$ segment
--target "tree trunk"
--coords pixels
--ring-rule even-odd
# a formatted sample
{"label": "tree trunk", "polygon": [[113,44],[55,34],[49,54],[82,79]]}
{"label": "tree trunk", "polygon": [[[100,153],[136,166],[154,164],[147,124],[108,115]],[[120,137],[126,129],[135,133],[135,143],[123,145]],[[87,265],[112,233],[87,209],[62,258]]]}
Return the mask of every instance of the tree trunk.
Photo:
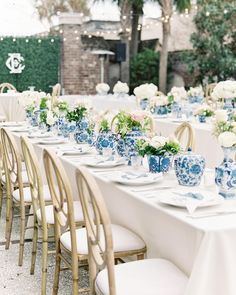
{"label": "tree trunk", "polygon": [[168,45],[170,30],[169,26],[170,28],[169,21],[168,23],[164,23],[163,21],[163,28],[162,26],[163,34],[162,46],[161,49],[160,54],[159,73],[159,89],[164,93],[166,93],[167,87],[167,77],[168,59]]}
{"label": "tree trunk", "polygon": [[139,20],[139,15],[143,14],[143,13],[142,9],[139,8],[135,5],[133,5],[132,8],[133,12],[132,25],[131,42],[130,47],[130,53],[131,57],[135,56],[138,52],[138,48],[141,35],[141,31],[138,30]]}
{"label": "tree trunk", "polygon": [[130,29],[131,25],[130,20],[131,9],[131,5],[129,0],[123,0],[120,5],[121,15],[121,27],[122,31],[120,34],[121,42],[126,44],[126,60],[127,61],[121,62],[121,74],[120,74],[122,82],[126,82],[129,86],[130,76],[130,39],[129,41],[130,35]]}
{"label": "tree trunk", "polygon": [[162,25],[162,30],[163,34],[162,45],[160,53],[159,75],[159,88],[162,92],[166,93],[167,87],[167,79],[168,59],[168,44],[170,33],[170,19],[172,15],[172,0],[160,0],[160,4],[162,8],[162,20],[163,18]]}

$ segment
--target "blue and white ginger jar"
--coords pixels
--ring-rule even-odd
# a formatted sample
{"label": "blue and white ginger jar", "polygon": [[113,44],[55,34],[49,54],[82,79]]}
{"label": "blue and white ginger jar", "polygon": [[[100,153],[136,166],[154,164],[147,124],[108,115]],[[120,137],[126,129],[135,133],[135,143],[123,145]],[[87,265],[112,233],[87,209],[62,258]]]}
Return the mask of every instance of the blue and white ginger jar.
{"label": "blue and white ginger jar", "polygon": [[188,100],[190,104],[199,103],[199,104],[203,102],[203,96],[198,95],[196,96],[188,96]]}
{"label": "blue and white ginger jar", "polygon": [[158,173],[162,172],[164,173],[168,172],[170,167],[171,161],[171,157],[169,156],[160,156],[151,155],[147,157],[149,158],[148,159],[149,171],[152,173]]}
{"label": "blue and white ginger jar", "polygon": [[175,173],[178,181],[180,185],[187,186],[197,186],[200,184],[202,176],[204,172],[205,166],[205,160],[201,155],[195,154],[190,150],[187,152],[176,156],[174,161]]}
{"label": "blue and white ginger jar", "polygon": [[110,131],[103,131],[99,133],[97,138],[96,141],[95,146],[97,151],[101,154],[103,153],[103,149],[106,148],[111,148],[114,154],[116,146],[116,135],[114,134]]}
{"label": "blue and white ginger jar", "polygon": [[86,118],[82,118],[81,120],[76,123],[76,129],[75,134],[74,136],[77,143],[85,143],[92,144],[93,139],[93,133],[92,133],[88,131],[89,127],[89,120]]}
{"label": "blue and white ginger jar", "polygon": [[167,115],[169,113],[169,109],[168,106],[164,105],[166,106],[157,106],[153,107],[151,111],[152,111],[153,114],[160,115]]}
{"label": "blue and white ginger jar", "polygon": [[149,104],[149,100],[146,98],[142,99],[140,101],[140,107],[142,110],[146,110],[148,108]]}
{"label": "blue and white ginger jar", "polygon": [[234,198],[236,197],[236,162],[231,158],[231,154],[235,154],[235,148],[223,148],[222,146],[222,148],[224,152],[224,159],[221,165],[220,166],[215,168],[215,183],[218,185],[219,189],[219,194],[223,196],[223,197],[227,199]]}

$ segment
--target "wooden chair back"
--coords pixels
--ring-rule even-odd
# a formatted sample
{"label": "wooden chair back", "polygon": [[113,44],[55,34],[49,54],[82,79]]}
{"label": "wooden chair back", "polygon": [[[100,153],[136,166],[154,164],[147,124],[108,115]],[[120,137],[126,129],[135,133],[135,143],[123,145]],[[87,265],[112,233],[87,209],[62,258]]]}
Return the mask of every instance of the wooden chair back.
{"label": "wooden chair back", "polygon": [[58,82],[57,84],[53,86],[52,91],[52,97],[59,97],[60,95],[61,90],[61,86]]}
{"label": "wooden chair back", "polygon": [[209,105],[213,105],[214,103],[211,97],[211,95],[214,89],[217,84],[218,83],[210,83],[212,84],[208,84],[206,85],[205,96],[206,103]]}
{"label": "wooden chair back", "polygon": [[34,212],[35,215],[38,210],[40,210],[41,219],[40,222],[42,226],[45,231],[47,230],[47,224],[45,210],[45,204],[43,192],[43,182],[40,171],[40,166],[34,149],[28,138],[22,135],[21,140],[21,145],[22,151],[24,158],[26,169],[28,177],[31,194],[32,201]]}
{"label": "wooden chair back", "polygon": [[69,229],[71,233],[72,256],[72,260],[77,260],[76,236],[75,231],[76,227],[74,215],[74,210],[73,199],[70,184],[66,173],[63,166],[58,158],[54,152],[49,150],[45,149],[43,154],[45,170],[48,184],[51,196],[54,209],[54,213],[55,221],[54,225],[55,231],[55,237],[58,242],[62,233]]}
{"label": "wooden chair back", "polygon": [[[95,294],[95,290],[94,286],[98,271],[102,270],[106,267],[108,271],[109,291],[109,295],[115,295],[116,293],[115,289],[114,268],[114,259],[112,235],[110,218],[103,198],[99,188],[95,180],[85,167],[79,167],[76,172],[76,177],[78,190],[81,201],[85,222],[87,233],[89,252],[89,260],[90,282],[91,294]],[[103,232],[105,239],[105,245],[104,243],[104,239],[101,239]]]}
{"label": "wooden chair back", "polygon": [[1,84],[0,85],[0,93],[3,93],[5,89],[8,90],[15,90],[16,92],[16,89],[12,84],[8,83],[3,83]]}
{"label": "wooden chair back", "polygon": [[186,143],[186,145],[184,149],[186,152],[190,147],[193,152],[195,149],[195,132],[190,123],[186,122],[183,122],[182,124],[177,127],[174,134],[178,141],[183,144]]}
{"label": "wooden chair back", "polygon": [[16,143],[13,137],[9,131],[2,127],[1,132],[1,141],[2,145],[3,161],[3,165],[5,173],[7,189],[8,192],[12,193],[13,189],[17,187],[19,188],[20,196],[22,200],[20,201],[24,202],[23,197],[23,192],[22,171],[22,167],[21,156]]}

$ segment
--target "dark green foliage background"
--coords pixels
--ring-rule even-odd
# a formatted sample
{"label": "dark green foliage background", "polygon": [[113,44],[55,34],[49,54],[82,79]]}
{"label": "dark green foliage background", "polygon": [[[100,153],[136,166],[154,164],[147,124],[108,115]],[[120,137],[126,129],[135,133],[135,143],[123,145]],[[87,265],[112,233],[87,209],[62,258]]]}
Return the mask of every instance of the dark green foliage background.
{"label": "dark green foliage background", "polygon": [[[47,92],[51,92],[52,90],[51,86],[55,85],[59,80],[60,58],[60,38],[53,36],[49,36],[41,39],[41,43],[38,42],[39,39],[34,37],[30,38],[28,43],[26,42],[26,38],[17,38],[14,43],[12,37],[4,38],[0,43],[0,83],[8,82],[14,85],[18,91],[22,91],[27,90],[29,86],[35,86],[35,90],[41,90]],[[21,74],[11,74],[5,64],[8,57],[8,53],[20,53],[24,58],[25,69],[23,70]],[[50,42],[53,37],[54,42]]]}

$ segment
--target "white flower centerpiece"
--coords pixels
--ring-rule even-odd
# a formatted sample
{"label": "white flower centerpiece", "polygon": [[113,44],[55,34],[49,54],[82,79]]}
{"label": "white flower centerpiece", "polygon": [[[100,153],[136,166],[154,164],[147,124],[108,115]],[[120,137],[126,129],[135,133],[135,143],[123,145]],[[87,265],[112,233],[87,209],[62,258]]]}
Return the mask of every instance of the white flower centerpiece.
{"label": "white flower centerpiece", "polygon": [[182,113],[181,112],[183,103],[187,101],[188,96],[187,92],[184,87],[173,87],[169,93],[168,92],[168,97],[169,101],[172,105],[172,111],[176,116],[177,117],[181,117],[182,115]]}
{"label": "white flower centerpiece", "polygon": [[120,81],[119,81],[114,85],[113,89],[113,93],[121,97],[123,97],[129,93],[129,88],[127,84],[128,83],[124,83]]}
{"label": "white flower centerpiece", "polygon": [[176,138],[172,137],[154,136],[156,137],[150,138],[152,139],[147,138],[143,138],[139,139],[136,143],[139,155],[148,157],[148,161],[149,167],[150,172],[155,173],[164,172],[168,172],[171,162],[171,158],[178,153],[181,149],[180,145]]}
{"label": "white flower centerpiece", "polygon": [[194,87],[190,87],[189,91],[187,92],[188,96],[189,103],[202,103],[202,102],[204,98],[204,93],[203,88],[200,84],[200,86]]}
{"label": "white flower centerpiece", "polygon": [[228,81],[222,81],[217,84],[213,90],[213,91],[211,94],[211,98],[215,101],[223,101],[224,103],[224,109],[232,110],[234,106],[233,103],[235,102],[236,98],[236,81],[226,80]]}
{"label": "white flower centerpiece", "polygon": [[56,111],[54,110],[52,101],[52,97],[48,95],[48,96],[41,98],[41,100],[39,106],[39,124],[40,128],[44,128],[46,125],[47,130],[50,131],[52,126],[55,124],[58,118],[58,113],[56,108]]}
{"label": "white flower centerpiece", "polygon": [[216,111],[216,117],[213,129],[213,134],[217,137],[218,141],[222,148],[224,153],[224,159],[221,165],[216,168],[215,182],[219,187],[219,193],[225,198],[236,198],[236,164],[234,160],[235,150],[236,152],[236,122],[227,120],[227,116],[223,116],[223,112]]}
{"label": "white flower centerpiece", "polygon": [[204,104],[197,108],[194,112],[194,116],[198,116],[199,121],[200,123],[204,123],[206,122],[206,118],[210,118],[210,117],[214,116],[215,112],[214,111],[211,107],[206,104]]}
{"label": "white flower centerpiece", "polygon": [[96,92],[100,95],[107,95],[110,89],[110,86],[106,83],[100,83],[96,85]]}
{"label": "white flower centerpiece", "polygon": [[165,115],[171,112],[171,104],[169,100],[168,96],[164,95],[165,94],[160,94],[155,96],[150,99],[150,109],[151,113],[153,113],[159,115]]}
{"label": "white flower centerpiece", "polygon": [[143,110],[147,109],[148,106],[151,98],[156,96],[158,91],[158,87],[152,83],[149,84],[147,83],[139,86],[134,89],[134,94],[136,97],[137,101],[141,108]]}

